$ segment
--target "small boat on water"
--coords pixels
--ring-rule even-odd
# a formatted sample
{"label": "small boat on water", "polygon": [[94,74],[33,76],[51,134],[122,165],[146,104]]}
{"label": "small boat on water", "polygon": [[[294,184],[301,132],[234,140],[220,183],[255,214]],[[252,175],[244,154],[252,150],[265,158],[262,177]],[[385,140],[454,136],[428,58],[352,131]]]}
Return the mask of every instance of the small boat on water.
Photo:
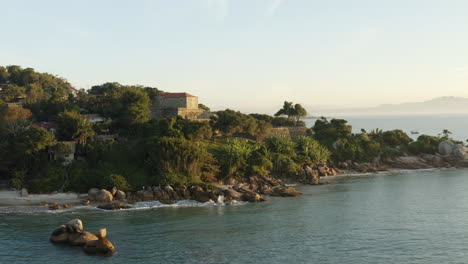
{"label": "small boat on water", "polygon": [[412,130],[411,133],[412,134],[418,134],[420,133],[416,130]]}

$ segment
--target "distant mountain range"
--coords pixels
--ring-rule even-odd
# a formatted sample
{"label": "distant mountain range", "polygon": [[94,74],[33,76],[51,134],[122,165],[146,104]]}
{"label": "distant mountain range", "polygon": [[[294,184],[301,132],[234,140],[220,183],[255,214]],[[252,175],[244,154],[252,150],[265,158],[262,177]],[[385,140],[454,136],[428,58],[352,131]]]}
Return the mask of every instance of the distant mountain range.
{"label": "distant mountain range", "polygon": [[312,107],[307,107],[311,114],[316,115],[334,116],[351,115],[405,115],[409,114],[414,115],[439,114],[459,114],[468,113],[468,98],[447,96],[448,97],[439,97],[428,101],[397,104],[385,104],[373,107],[365,108],[351,108],[319,109]]}

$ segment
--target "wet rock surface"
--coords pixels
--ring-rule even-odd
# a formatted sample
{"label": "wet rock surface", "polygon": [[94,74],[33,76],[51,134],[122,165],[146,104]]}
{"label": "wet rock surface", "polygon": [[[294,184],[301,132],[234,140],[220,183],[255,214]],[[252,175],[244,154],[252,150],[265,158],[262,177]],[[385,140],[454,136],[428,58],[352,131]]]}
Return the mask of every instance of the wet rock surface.
{"label": "wet rock surface", "polygon": [[73,246],[83,246],[84,252],[91,254],[110,254],[116,251],[115,247],[113,245],[107,238],[107,229],[101,229],[94,233],[84,231],[83,224],[80,219],[74,219],[65,224],[60,226],[55,230],[52,233],[50,237],[50,241],[54,243],[67,244]]}

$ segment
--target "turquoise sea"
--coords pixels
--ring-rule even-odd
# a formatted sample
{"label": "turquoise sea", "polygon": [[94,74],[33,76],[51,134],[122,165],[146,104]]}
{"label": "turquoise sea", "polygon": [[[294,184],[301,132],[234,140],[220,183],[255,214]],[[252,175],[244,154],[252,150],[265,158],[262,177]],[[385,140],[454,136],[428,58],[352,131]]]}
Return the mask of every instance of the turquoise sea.
{"label": "turquoise sea", "polygon": [[[24,212],[0,210],[0,263],[209,263],[360,263],[468,263],[468,169],[447,169],[440,170],[400,171],[354,176],[327,178],[334,184],[318,186],[297,186],[305,195],[294,198],[272,198],[267,202],[255,204],[187,206],[177,206],[146,209],[144,205],[139,210],[105,212],[100,210],[82,211],[75,209],[63,212]],[[73,218],[82,218],[86,230],[93,231],[103,227],[108,228],[108,237],[118,249],[117,253],[111,257],[87,256],[81,249],[54,245],[48,241],[50,233],[59,225]]]}

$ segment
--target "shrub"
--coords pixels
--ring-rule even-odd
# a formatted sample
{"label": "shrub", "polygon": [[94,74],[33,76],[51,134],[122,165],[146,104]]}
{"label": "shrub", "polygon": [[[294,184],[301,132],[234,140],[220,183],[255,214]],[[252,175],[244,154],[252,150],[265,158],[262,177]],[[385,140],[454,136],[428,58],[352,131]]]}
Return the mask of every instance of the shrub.
{"label": "shrub", "polygon": [[295,144],[295,148],[298,154],[299,155],[307,157],[310,165],[315,165],[327,162],[331,156],[331,152],[327,148],[323,146],[317,141],[310,137],[300,136],[302,137],[297,137],[293,139]]}
{"label": "shrub", "polygon": [[198,183],[205,179],[213,179],[218,172],[218,168],[215,164],[215,160],[210,153],[208,153],[205,147],[182,138],[169,138],[165,137],[146,144],[148,148],[146,162],[149,167],[155,176],[154,183],[178,185],[185,185],[191,183]]}
{"label": "shrub", "polygon": [[12,174],[12,179],[10,180],[10,184],[16,189],[18,190],[24,187],[25,183],[25,180],[27,175],[27,171],[24,169],[20,170],[15,170]]}
{"label": "shrub", "polygon": [[119,190],[125,191],[129,191],[132,189],[130,185],[128,184],[127,180],[124,176],[117,174],[110,174],[108,178],[109,183],[107,184],[109,190],[115,186]]}
{"label": "shrub", "polygon": [[386,131],[382,133],[381,138],[381,144],[393,147],[400,146],[408,146],[409,143],[413,141],[406,133],[401,130],[393,130],[389,131]]}
{"label": "shrub", "polygon": [[55,191],[61,191],[65,181],[66,169],[61,167],[52,166],[46,169],[43,177],[32,180],[30,184],[30,191],[34,193],[47,192],[49,193]]}

